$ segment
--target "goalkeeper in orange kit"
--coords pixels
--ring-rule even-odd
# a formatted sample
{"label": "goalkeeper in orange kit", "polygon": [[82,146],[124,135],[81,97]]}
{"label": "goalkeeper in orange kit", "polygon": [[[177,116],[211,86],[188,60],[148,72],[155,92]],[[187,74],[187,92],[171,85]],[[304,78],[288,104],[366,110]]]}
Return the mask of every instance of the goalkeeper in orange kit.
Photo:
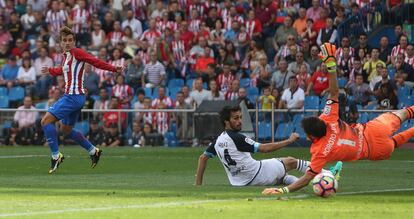
{"label": "goalkeeper in orange kit", "polygon": [[325,42],[321,47],[321,59],[327,66],[330,74],[329,81],[329,96],[322,114],[318,117],[307,117],[302,120],[301,125],[309,140],[313,142],[310,149],[311,155],[311,163],[306,173],[294,183],[286,187],[280,188],[267,188],[261,193],[266,194],[282,194],[292,192],[300,189],[306,186],[322,169],[328,162],[337,161],[376,160],[382,160],[389,159],[394,150],[414,136],[414,127],[395,135],[393,135],[404,121],[414,118],[414,106],[390,113],[384,113],[373,120],[365,124],[357,124],[352,127],[339,118],[339,105],[338,100],[339,92],[337,80],[337,74],[335,54],[336,50],[336,46]]}

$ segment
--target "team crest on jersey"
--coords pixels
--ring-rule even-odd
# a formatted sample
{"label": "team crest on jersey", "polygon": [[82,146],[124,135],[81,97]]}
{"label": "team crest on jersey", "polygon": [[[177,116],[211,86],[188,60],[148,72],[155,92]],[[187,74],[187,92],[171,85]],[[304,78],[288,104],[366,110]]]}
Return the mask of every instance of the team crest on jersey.
{"label": "team crest on jersey", "polygon": [[332,100],[327,100],[326,103],[326,105],[330,105],[334,103],[334,101]]}
{"label": "team crest on jersey", "polygon": [[245,138],[245,142],[251,145],[254,145],[255,142],[253,142],[255,141],[249,138]]}

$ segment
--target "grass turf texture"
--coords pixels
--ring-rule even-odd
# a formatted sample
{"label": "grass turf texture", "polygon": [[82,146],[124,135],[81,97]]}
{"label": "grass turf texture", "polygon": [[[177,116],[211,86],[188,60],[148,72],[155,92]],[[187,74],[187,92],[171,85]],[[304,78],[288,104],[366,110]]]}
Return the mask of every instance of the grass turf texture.
{"label": "grass turf texture", "polygon": [[[397,150],[391,160],[378,162],[363,161],[351,163],[345,163],[337,197],[325,199],[314,196],[310,187],[283,197],[264,197],[260,193],[264,187],[230,187],[223,168],[217,158],[209,160],[203,187],[193,187],[195,171],[199,155],[205,149],[199,148],[180,148],[176,149],[162,148],[124,148],[104,149],[103,157],[96,169],[91,169],[87,154],[79,147],[66,147],[61,149],[67,158],[55,175],[47,174],[49,164],[48,149],[39,147],[0,147],[0,217],[33,218],[245,218],[398,218],[414,218],[414,150]],[[286,148],[276,153],[254,156],[259,159],[274,157],[293,156],[303,159],[309,159],[308,148]]]}

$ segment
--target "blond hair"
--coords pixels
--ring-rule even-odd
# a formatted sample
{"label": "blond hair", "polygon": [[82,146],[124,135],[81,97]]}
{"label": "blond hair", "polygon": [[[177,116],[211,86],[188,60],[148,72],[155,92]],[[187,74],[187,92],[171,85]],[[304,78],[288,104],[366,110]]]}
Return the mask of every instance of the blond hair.
{"label": "blond hair", "polygon": [[75,40],[75,34],[69,27],[65,26],[63,26],[60,30],[60,39],[61,41],[62,37],[69,36],[67,35],[72,35]]}

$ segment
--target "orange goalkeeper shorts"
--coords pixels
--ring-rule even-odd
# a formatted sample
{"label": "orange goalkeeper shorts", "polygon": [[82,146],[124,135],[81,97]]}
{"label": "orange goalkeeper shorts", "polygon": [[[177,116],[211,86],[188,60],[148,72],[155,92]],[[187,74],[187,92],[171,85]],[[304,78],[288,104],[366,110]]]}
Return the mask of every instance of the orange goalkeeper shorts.
{"label": "orange goalkeeper shorts", "polygon": [[372,160],[382,160],[389,159],[394,150],[395,144],[392,138],[393,134],[400,128],[401,122],[398,116],[392,113],[384,113],[373,120],[368,122],[365,129],[364,134],[366,138],[368,145],[368,155],[367,159]]}

